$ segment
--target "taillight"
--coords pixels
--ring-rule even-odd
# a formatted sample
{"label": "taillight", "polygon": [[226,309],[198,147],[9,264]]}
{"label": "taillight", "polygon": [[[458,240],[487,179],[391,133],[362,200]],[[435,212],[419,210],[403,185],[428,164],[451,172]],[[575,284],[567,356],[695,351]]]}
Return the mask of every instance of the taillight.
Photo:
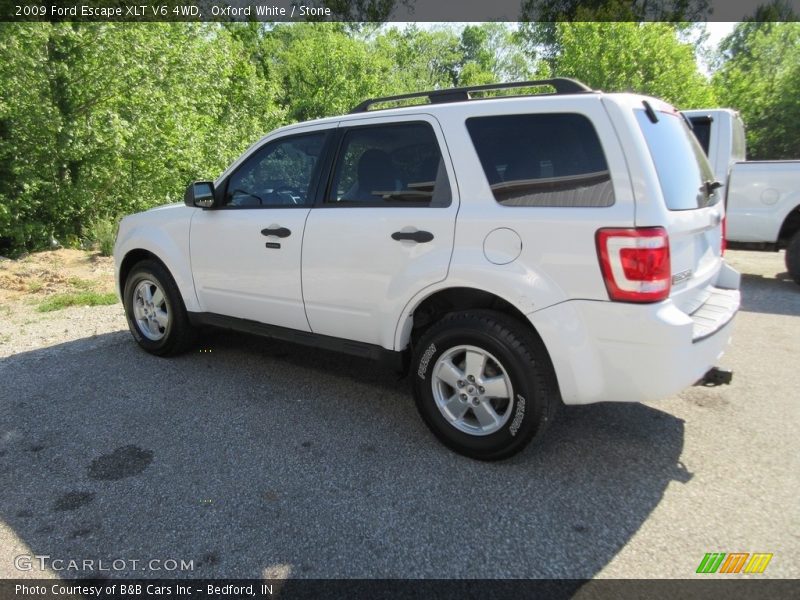
{"label": "taillight", "polygon": [[597,230],[596,241],[600,265],[610,299],[614,301],[622,301],[643,303],[660,301],[668,297],[670,292],[671,276],[669,241],[666,230],[660,226],[648,228],[609,228]]}

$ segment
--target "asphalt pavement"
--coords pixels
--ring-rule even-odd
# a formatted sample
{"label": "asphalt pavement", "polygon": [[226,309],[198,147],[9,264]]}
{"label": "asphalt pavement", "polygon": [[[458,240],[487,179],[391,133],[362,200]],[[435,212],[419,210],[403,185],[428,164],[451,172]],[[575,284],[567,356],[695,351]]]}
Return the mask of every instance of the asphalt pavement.
{"label": "asphalt pavement", "polygon": [[[733,343],[721,365],[735,370],[732,386],[689,389],[674,397],[645,405],[610,403],[562,409],[543,440],[509,461],[481,463],[453,454],[437,442],[417,416],[407,381],[369,361],[227,332],[209,335],[195,352],[165,361],[142,352],[124,330],[20,353],[0,360],[0,577],[87,576],[93,572],[71,570],[69,561],[119,562],[103,577],[486,578],[691,577],[706,552],[766,552],[775,554],[762,577],[800,577],[800,430],[800,288],[785,275],[781,255],[733,251],[728,258],[743,271],[744,309],[738,314]],[[18,556],[50,556],[43,572],[35,559],[29,571]],[[192,564],[184,570],[170,570],[172,561]]]}

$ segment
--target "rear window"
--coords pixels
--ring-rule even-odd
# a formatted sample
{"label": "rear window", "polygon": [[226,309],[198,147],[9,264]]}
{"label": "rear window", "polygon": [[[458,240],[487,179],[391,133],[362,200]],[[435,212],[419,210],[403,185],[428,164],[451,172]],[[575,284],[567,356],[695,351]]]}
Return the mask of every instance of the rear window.
{"label": "rear window", "polygon": [[701,146],[694,134],[688,127],[680,115],[661,112],[657,112],[658,120],[654,124],[648,117],[644,109],[638,109],[634,111],[651,154],[656,170],[667,208],[676,211],[702,208],[715,203],[719,198],[719,190],[709,193],[707,183],[714,182],[714,175]]}
{"label": "rear window", "polygon": [[691,117],[690,121],[693,127],[693,131],[706,155],[709,155],[710,141],[710,137],[712,118],[708,116],[702,117]]}
{"label": "rear window", "polygon": [[507,206],[570,207],[605,207],[614,204],[614,194],[607,163],[596,132],[589,119],[582,115],[569,113],[529,114],[470,118],[465,123],[496,201]]}

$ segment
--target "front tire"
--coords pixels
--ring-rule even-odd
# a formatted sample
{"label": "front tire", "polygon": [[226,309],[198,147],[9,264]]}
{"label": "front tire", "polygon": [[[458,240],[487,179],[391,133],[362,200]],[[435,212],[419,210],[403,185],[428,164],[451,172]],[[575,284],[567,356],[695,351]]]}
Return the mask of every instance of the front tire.
{"label": "front tire", "polygon": [[551,420],[560,401],[551,362],[542,342],[528,326],[503,314],[490,311],[471,311],[450,314],[427,331],[417,344],[412,366],[413,387],[417,407],[424,421],[440,441],[458,453],[480,460],[500,460],[518,453],[543,432]]}
{"label": "front tire", "polygon": [[800,284],[800,230],[794,234],[785,252],[785,261],[787,270],[793,279],[797,284]]}
{"label": "front tire", "polygon": [[125,283],[123,297],[126,316],[131,333],[140,347],[153,355],[166,356],[178,354],[186,350],[194,341],[195,333],[189,322],[185,307],[176,284],[167,269],[159,262],[152,260],[145,260],[136,264],[132,269]]}

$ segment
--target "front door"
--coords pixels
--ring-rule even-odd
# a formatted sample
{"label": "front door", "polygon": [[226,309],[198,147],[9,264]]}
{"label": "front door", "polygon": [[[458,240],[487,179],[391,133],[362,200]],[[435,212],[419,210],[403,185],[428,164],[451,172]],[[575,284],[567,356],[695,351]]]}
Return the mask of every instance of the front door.
{"label": "front door", "polygon": [[301,253],[305,222],[313,201],[326,132],[317,131],[284,137],[268,142],[256,150],[219,184],[225,188],[224,205],[217,209],[197,211],[191,222],[191,246],[192,268],[197,295],[203,311],[305,331],[310,331],[303,305],[301,282]]}

